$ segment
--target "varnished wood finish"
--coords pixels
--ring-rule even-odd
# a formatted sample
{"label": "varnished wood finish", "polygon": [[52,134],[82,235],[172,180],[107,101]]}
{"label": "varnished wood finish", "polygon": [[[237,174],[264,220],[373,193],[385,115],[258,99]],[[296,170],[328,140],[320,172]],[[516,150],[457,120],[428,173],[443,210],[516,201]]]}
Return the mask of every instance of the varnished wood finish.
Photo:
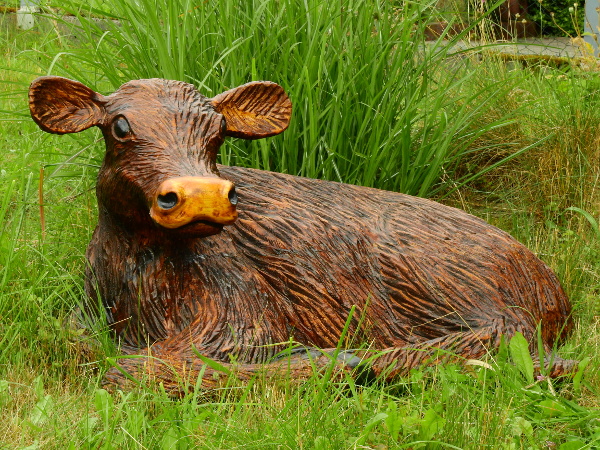
{"label": "varnished wood finish", "polygon": [[29,92],[29,100],[31,116],[41,129],[50,133],[59,134],[72,133],[82,131],[92,126],[101,124],[104,119],[104,106],[107,99],[86,86],[78,82],[58,77],[40,77],[31,84]]}
{"label": "varnished wood finish", "polygon": [[291,103],[287,95],[279,85],[271,82],[252,82],[220,94],[213,98],[211,102],[216,111],[226,117],[227,127],[227,135],[248,139],[257,139],[272,136],[280,133],[287,129],[292,108]]}
{"label": "varnished wood finish", "polygon": [[[353,305],[357,307],[349,332],[384,353],[371,366],[376,375],[391,367],[387,376],[394,376],[420,364],[439,361],[433,349],[449,350],[460,358],[479,358],[518,330],[535,346],[536,328],[541,322],[543,345],[548,352],[572,327],[570,304],[553,272],[526,248],[504,232],[465,212],[428,200],[390,192],[249,169],[215,165],[216,153],[225,135],[264,136],[265,128],[282,131],[287,125],[292,107],[280,88],[266,82],[267,90],[239,88],[244,95],[232,95],[233,90],[212,99],[203,98],[190,84],[160,80],[141,80],[128,83],[106,98],[77,87],[72,100],[66,91],[52,96],[52,80],[34,81],[31,95],[32,115],[44,130],[61,133],[94,122],[103,129],[108,150],[98,178],[99,222],[87,251],[90,268],[86,278],[90,314],[101,304],[126,354],[150,354],[165,361],[142,358],[122,359],[121,366],[132,375],[148,373],[174,389],[177,384],[172,370],[197,376],[203,365],[191,349],[219,361],[245,379],[260,370],[279,375],[290,370],[295,377],[304,377],[313,370],[306,356],[296,355],[287,361],[271,359],[292,339],[309,347],[334,349]],[[200,191],[223,199],[230,183],[237,188],[237,220],[219,221],[209,215],[172,227],[150,217],[158,196],[195,182],[196,177],[223,181],[219,188]],[[119,117],[126,117],[132,131],[124,138],[115,138],[112,124]],[[570,363],[556,359],[553,375],[569,370]],[[116,369],[107,374],[110,382],[121,383],[125,378]],[[204,385],[216,384],[211,370],[206,370]],[[251,120],[231,119],[250,110],[255,117]],[[216,105],[226,104],[226,128]],[[316,368],[327,363],[327,356],[317,356]],[[58,78],[57,90],[69,84]],[[239,364],[228,366],[233,357]]]}
{"label": "varnished wood finish", "polygon": [[[231,204],[229,197],[230,192],[234,189],[234,185],[229,181],[214,177],[180,177],[167,180],[161,184],[150,209],[150,217],[160,226],[171,229],[176,229],[201,220],[211,220],[218,224],[227,225],[234,223],[237,218],[236,206]],[[160,198],[170,198],[167,196],[173,196],[175,200],[174,206],[166,208],[160,204]]]}

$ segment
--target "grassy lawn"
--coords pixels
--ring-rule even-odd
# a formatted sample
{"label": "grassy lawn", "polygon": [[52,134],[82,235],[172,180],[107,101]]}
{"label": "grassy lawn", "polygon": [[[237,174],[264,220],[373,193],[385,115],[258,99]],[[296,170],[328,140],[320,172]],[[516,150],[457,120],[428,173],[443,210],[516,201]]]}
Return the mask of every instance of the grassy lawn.
{"label": "grassy lawn", "polygon": [[[111,11],[123,20],[96,28],[91,21],[73,36],[60,21],[43,20],[27,34],[14,29],[14,16],[1,17],[0,116],[0,275],[0,448],[205,448],[216,449],[243,448],[438,448],[575,449],[600,447],[599,311],[600,263],[598,190],[600,139],[600,83],[595,72],[547,67],[507,67],[492,57],[450,56],[447,48],[435,47],[430,52],[418,44],[422,12],[410,9],[368,9],[377,2],[344,2],[336,10],[320,2],[240,2],[238,8],[210,0],[195,9],[190,2],[112,2]],[[54,136],[41,132],[27,114],[27,86],[36,76],[49,73],[74,77],[106,94],[131,78],[157,76],[193,82],[208,95],[256,78],[280,82],[290,94],[295,108],[292,127],[281,137],[250,143],[232,140],[221,149],[220,162],[354,183],[427,196],[473,213],[514,235],[556,271],[575,307],[576,330],[558,353],[588,365],[574,377],[556,380],[534,378],[518,339],[477,365],[425,367],[392,384],[357,387],[352,379],[317,375],[303,383],[257,379],[246,385],[231,379],[223,389],[207,392],[199,389],[181,399],[171,399],[160,387],[144,384],[127,392],[103,390],[101,379],[117,354],[102,323],[84,333],[69,326],[69,318],[83,297],[84,253],[96,221],[95,178],[104,151],[100,133],[95,129],[76,135]],[[64,7],[77,13],[77,6],[64,1]],[[82,341],[96,343],[91,351]]]}

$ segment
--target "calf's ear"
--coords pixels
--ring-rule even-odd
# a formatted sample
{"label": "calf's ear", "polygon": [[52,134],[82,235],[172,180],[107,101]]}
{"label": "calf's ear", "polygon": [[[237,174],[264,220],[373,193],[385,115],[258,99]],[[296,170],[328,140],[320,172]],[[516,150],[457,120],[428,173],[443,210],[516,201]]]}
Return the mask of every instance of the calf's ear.
{"label": "calf's ear", "polygon": [[33,81],[29,90],[29,105],[32,118],[44,131],[57,134],[74,133],[102,123],[105,116],[105,98],[81,83],[61,77],[49,76],[44,76]]}
{"label": "calf's ear", "polygon": [[282,87],[273,82],[262,81],[258,82],[252,82],[227,91],[212,98],[211,103],[217,112],[225,116],[227,127],[226,135],[248,139],[257,139],[271,136],[281,133],[288,127],[292,110],[291,102]]}

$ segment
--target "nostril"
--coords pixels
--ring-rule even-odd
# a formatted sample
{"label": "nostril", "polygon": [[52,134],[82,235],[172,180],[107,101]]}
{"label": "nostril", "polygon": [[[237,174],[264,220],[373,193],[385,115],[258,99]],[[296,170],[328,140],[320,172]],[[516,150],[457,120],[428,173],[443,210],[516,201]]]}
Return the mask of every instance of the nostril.
{"label": "nostril", "polygon": [[234,186],[233,186],[229,192],[228,197],[230,202],[233,206],[237,205],[238,201],[238,197]]}
{"label": "nostril", "polygon": [[157,201],[157,205],[161,208],[167,210],[172,208],[177,204],[178,200],[177,194],[173,192],[170,192],[164,195],[158,195]]}

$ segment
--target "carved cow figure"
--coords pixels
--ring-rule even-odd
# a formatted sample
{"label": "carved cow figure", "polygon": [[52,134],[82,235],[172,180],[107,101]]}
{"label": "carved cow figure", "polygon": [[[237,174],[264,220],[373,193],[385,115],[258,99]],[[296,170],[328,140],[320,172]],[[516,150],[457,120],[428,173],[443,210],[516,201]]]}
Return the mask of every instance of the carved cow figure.
{"label": "carved cow figure", "polygon": [[[328,363],[329,359],[311,348],[331,353],[337,344],[354,304],[356,308],[349,330],[381,353],[369,363],[374,374],[399,375],[435,356],[434,348],[449,351],[461,358],[479,358],[519,330],[535,346],[538,325],[547,352],[572,328],[571,307],[554,273],[530,251],[506,233],[462,211],[429,200],[368,188],[216,164],[217,151],[227,136],[254,139],[276,135],[286,129],[291,115],[292,104],[281,87],[271,82],[252,82],[208,99],[187,83],[157,79],[130,81],[109,96],[101,95],[78,82],[58,77],[40,77],[32,83],[29,96],[32,118],[45,131],[58,134],[73,133],[98,125],[106,142],[106,153],[97,181],[99,220],[87,252],[89,267],[85,281],[90,315],[102,305],[124,354],[150,355],[156,358],[126,358],[120,361],[124,371],[135,376],[148,371],[169,386],[177,388],[173,370],[195,375],[204,366],[199,354],[228,365],[234,358],[237,376],[244,379],[259,370],[278,372],[284,366],[298,377]],[[297,353],[283,363],[275,357],[291,339],[304,345],[315,361]],[[555,376],[570,368],[568,362],[556,358],[551,371]],[[213,369],[204,367],[204,385],[214,384]],[[107,377],[118,384],[124,380],[122,372],[113,369]],[[343,358],[352,368],[360,358],[345,354]]]}

